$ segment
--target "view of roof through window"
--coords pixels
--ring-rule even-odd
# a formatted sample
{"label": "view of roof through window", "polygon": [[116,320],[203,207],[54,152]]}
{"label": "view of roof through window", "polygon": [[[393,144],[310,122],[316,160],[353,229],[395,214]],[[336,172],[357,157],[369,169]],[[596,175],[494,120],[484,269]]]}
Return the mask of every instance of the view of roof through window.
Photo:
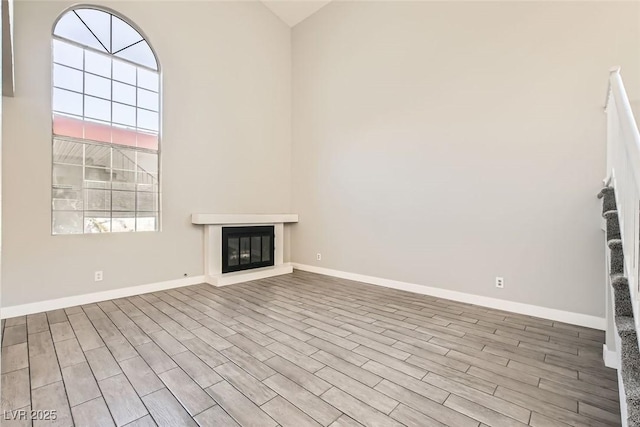
{"label": "view of roof through window", "polygon": [[53,123],[53,189],[52,200],[53,212],[52,225],[54,234],[67,234],[124,231],[153,231],[159,228],[159,175],[160,85],[157,61],[149,45],[135,28],[111,13],[95,9],[82,8],[69,11],[60,18],[54,29],[53,42],[53,84],[52,101]]}

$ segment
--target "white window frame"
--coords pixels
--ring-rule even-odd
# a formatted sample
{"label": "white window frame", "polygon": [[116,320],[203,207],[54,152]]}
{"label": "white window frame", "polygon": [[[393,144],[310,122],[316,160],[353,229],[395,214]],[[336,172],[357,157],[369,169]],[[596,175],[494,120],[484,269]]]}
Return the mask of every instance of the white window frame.
{"label": "white window frame", "polygon": [[[51,106],[52,110],[51,121],[52,136],[51,155],[51,233],[56,236],[65,235],[108,234],[120,232],[160,232],[162,228],[162,135],[162,78],[160,64],[156,52],[145,34],[130,20],[112,9],[90,5],[77,5],[64,10],[53,24],[52,34],[51,77]],[[54,61],[53,45],[57,41],[74,46],[83,50],[83,63],[82,70],[65,64],[58,65],[74,69],[83,73],[82,93],[63,88],[60,89],[79,94],[83,97],[83,107],[82,116],[66,115],[73,118],[83,120],[82,124],[93,121],[87,119],[84,107],[86,96],[96,97],[87,93],[85,88],[86,68],[86,51],[109,58],[111,62],[111,77],[102,77],[109,80],[111,90],[110,99],[104,99],[110,103],[110,121],[101,123],[108,125],[110,129],[119,128],[118,124],[114,123],[113,112],[114,103],[135,108],[136,123],[133,128],[129,127],[128,131],[138,135],[144,130],[138,126],[138,112],[141,108],[138,104],[139,90],[146,90],[139,86],[138,69],[152,72],[157,75],[158,82],[157,91],[157,130],[146,130],[157,138],[157,150],[136,146],[122,145],[112,142],[101,142],[85,138],[56,135],[54,128],[54,89],[55,91],[53,70],[57,65]],[[68,14],[80,9],[91,9],[109,14],[121,20],[135,30],[152,52],[157,69],[141,64],[54,34],[56,27],[61,18]],[[108,210],[101,210],[109,221],[109,230],[96,232],[87,231],[86,217],[88,212],[94,212],[87,204],[87,190],[92,188],[87,187],[85,150],[88,145],[109,147],[110,164],[107,170],[109,174],[108,189],[110,205]],[[56,189],[54,182],[54,167],[56,160],[54,145],[58,141],[66,141],[82,145],[82,184],[79,190],[82,198],[78,201],[83,204],[81,209],[56,209],[54,205],[54,193]],[[113,152],[118,149],[129,150],[137,156],[131,173],[135,174],[133,185],[134,201],[132,211],[113,211],[113,193],[119,189],[113,187]],[[136,85],[128,83],[135,91],[135,106],[113,100],[113,90],[114,82],[120,82],[113,77],[113,60],[122,62],[136,67]],[[156,180],[158,184],[151,184],[151,191],[140,191],[138,177],[141,172],[138,162],[138,153],[149,153],[157,156]],[[81,232],[56,232],[54,220],[56,213],[64,211],[82,213]],[[141,192],[152,194],[151,198],[156,201],[155,211],[138,211],[138,196]],[[155,229],[139,230],[139,220],[138,212],[148,212],[151,218],[155,218]],[[128,230],[113,230],[113,218],[127,218],[130,214],[135,228]],[[112,17],[110,23],[114,22]]]}

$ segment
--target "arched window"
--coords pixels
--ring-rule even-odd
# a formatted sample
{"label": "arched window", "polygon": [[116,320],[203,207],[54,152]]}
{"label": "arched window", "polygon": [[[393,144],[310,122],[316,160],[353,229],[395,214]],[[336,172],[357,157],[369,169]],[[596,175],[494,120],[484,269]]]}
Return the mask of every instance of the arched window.
{"label": "arched window", "polygon": [[53,126],[52,151],[52,234],[67,234],[142,231],[155,231],[159,229],[160,198],[159,181],[160,132],[160,79],[157,59],[148,42],[134,26],[113,12],[85,6],[68,10],[58,20],[53,29],[53,55],[52,104]]}

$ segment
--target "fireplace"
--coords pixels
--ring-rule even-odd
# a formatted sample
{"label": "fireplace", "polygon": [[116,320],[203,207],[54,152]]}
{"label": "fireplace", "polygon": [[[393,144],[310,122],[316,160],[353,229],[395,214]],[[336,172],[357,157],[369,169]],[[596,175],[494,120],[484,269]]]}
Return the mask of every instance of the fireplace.
{"label": "fireplace", "polygon": [[[298,214],[234,214],[194,213],[192,217],[192,224],[203,226],[204,236],[204,281],[213,286],[223,286],[291,273],[294,269],[290,263],[284,262],[285,242],[284,233],[287,225],[298,222]],[[230,227],[262,227],[268,226],[270,232],[264,238],[260,234],[260,261],[265,263],[264,267],[241,271],[235,271],[238,265],[247,266],[239,263],[239,250],[236,256],[232,256],[230,267],[228,249],[227,234],[236,232]],[[239,235],[237,245],[233,247],[237,251],[240,244]],[[223,229],[227,229],[225,233],[225,241],[223,245]],[[251,239],[249,239],[249,253],[251,252]],[[258,257],[256,252],[253,260],[257,261]],[[261,250],[264,243],[267,250]],[[224,268],[225,273],[223,273],[223,264],[227,264]],[[237,257],[239,264],[234,263]],[[254,239],[255,243],[257,249],[257,239]],[[245,248],[248,242],[244,240]],[[223,247],[226,252],[222,255]],[[249,254],[249,262],[251,262],[251,258]]]}
{"label": "fireplace", "polygon": [[222,273],[238,271],[270,266],[274,266],[274,226],[249,226],[247,227],[222,227]]}

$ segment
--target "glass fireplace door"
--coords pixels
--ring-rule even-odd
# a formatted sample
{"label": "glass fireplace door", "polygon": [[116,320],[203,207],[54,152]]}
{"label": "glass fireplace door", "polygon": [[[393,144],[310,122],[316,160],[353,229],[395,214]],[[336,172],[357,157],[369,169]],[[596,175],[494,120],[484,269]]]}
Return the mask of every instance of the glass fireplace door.
{"label": "glass fireplace door", "polygon": [[249,227],[222,227],[222,272],[224,273],[263,267],[274,265],[274,226],[253,226]]}

